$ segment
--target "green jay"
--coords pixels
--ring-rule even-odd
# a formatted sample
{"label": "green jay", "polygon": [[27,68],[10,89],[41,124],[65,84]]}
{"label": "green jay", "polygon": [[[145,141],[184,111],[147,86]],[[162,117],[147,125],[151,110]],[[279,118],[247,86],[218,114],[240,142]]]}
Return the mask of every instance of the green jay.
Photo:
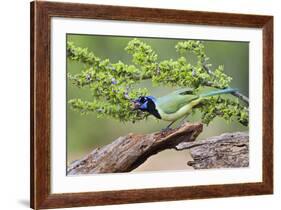
{"label": "green jay", "polygon": [[173,123],[179,119],[187,116],[191,113],[193,108],[201,103],[205,99],[212,96],[237,92],[239,90],[231,88],[210,91],[206,91],[199,94],[195,94],[193,89],[189,88],[184,88],[186,89],[181,89],[173,92],[167,95],[157,98],[153,96],[141,96],[133,101],[133,108],[136,110],[140,110],[144,112],[147,112],[152,115],[159,119],[166,121],[170,121],[171,122],[165,130],[169,128]]}

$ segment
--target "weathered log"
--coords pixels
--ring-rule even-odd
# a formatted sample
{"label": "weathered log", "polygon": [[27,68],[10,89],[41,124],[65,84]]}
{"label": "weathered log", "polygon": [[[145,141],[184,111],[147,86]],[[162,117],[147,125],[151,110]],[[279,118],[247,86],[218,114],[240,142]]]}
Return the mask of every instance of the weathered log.
{"label": "weathered log", "polygon": [[186,163],[191,166],[195,169],[223,168],[248,167],[249,165],[249,137],[248,133],[240,132],[235,133],[226,133],[219,136],[211,137],[205,140],[200,140],[193,142],[186,142],[179,144],[175,149],[180,150],[190,149],[190,152],[193,160]]}
{"label": "weathered log", "polygon": [[90,154],[85,157],[70,164],[67,171],[68,175],[88,174],[101,173],[129,172],[141,165],[146,159],[155,154],[166,149],[171,149],[176,147],[180,143],[185,142],[194,141],[198,135],[202,132],[203,125],[199,123],[192,124],[186,123],[178,128],[150,134],[130,134],[120,137],[111,143],[101,148],[94,149]]}

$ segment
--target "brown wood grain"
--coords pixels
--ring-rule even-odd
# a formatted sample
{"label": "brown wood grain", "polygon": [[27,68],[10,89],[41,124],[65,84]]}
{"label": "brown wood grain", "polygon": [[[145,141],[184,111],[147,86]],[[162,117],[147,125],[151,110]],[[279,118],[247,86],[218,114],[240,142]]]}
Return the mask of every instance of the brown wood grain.
{"label": "brown wood grain", "polygon": [[[31,134],[31,207],[35,209],[84,206],[97,205],[161,201],[222,197],[248,195],[271,194],[273,191],[273,16],[267,16],[191,11],[159,9],[126,7],[94,5],[88,4],[80,4],[48,2],[36,1],[31,3],[31,99],[31,126],[30,130]],[[138,21],[148,22],[221,26],[249,27],[256,28],[262,28],[263,32],[263,150],[263,181],[259,183],[251,183],[218,185],[162,188],[98,192],[64,193],[66,194],[51,194],[50,183],[50,116],[51,111],[50,100],[50,21],[52,17],[60,17],[115,20]]]}
{"label": "brown wood grain", "polygon": [[135,169],[146,161],[150,157],[166,149],[174,149],[179,143],[186,142],[195,141],[197,137],[203,130],[203,124],[197,123],[185,123],[179,127],[165,131],[160,131],[147,134],[135,134],[131,133],[120,137],[108,144],[100,148],[96,148],[81,159],[73,162],[68,166],[67,173],[69,175],[94,174],[101,173],[114,173],[129,172]]}
{"label": "brown wood grain", "polygon": [[224,133],[218,136],[213,136],[206,139],[181,143],[176,146],[176,150],[184,150],[189,149],[191,156],[193,160],[187,162],[187,165],[191,166],[195,169],[225,168],[234,168],[249,167],[249,136],[248,132],[236,132],[234,133]]}
{"label": "brown wood grain", "polygon": [[273,117],[273,86],[273,16],[271,19],[266,22],[263,27],[263,182],[269,190],[273,193]]}

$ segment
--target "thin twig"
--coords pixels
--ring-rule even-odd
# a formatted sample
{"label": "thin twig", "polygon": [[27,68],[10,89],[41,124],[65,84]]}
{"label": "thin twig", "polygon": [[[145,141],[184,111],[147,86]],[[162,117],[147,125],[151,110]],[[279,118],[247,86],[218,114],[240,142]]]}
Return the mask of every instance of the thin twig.
{"label": "thin twig", "polygon": [[237,97],[248,105],[246,106],[249,106],[249,98],[244,95],[241,93],[237,91],[237,92],[230,93],[232,94],[232,95]]}
{"label": "thin twig", "polygon": [[[239,91],[235,91],[237,92],[230,93],[234,96],[238,98],[242,101],[248,106],[249,106],[249,98],[240,92]],[[146,75],[142,77],[138,76],[135,76],[134,79],[138,79],[143,80],[151,79],[152,77],[152,75]],[[212,75],[213,73],[211,69],[206,65],[205,61],[204,60],[203,67],[207,72],[208,74]],[[212,82],[208,81],[204,84],[207,86],[217,88],[221,89],[220,88],[220,87],[215,86]],[[159,68],[159,67],[160,66],[156,67]]]}
{"label": "thin twig", "polygon": [[[238,98],[242,101],[248,106],[249,106],[249,98],[240,92],[238,91],[231,93],[232,95]],[[204,85],[211,87],[217,88],[220,89],[222,88],[218,87],[211,82],[210,81],[206,81]]]}

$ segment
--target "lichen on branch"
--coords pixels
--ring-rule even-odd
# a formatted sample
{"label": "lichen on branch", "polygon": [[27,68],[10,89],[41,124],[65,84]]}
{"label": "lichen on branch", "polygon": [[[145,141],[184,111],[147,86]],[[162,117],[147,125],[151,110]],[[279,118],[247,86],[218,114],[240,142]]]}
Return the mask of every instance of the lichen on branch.
{"label": "lichen on branch", "polygon": [[[136,121],[146,119],[148,114],[132,109],[131,100],[142,96],[149,95],[148,89],[136,86],[143,80],[151,79],[154,86],[166,86],[179,88],[186,87],[190,87],[196,90],[202,87],[207,86],[223,89],[229,87],[232,78],[224,73],[223,64],[212,70],[211,65],[205,51],[204,43],[200,41],[191,40],[179,42],[174,47],[180,56],[175,60],[171,59],[159,61],[157,53],[153,50],[151,46],[138,39],[131,39],[125,48],[126,52],[132,56],[132,61],[133,65],[126,64],[120,61],[113,63],[108,59],[103,60],[87,49],[75,46],[72,42],[67,42],[67,56],[69,60],[76,61],[85,65],[84,69],[79,74],[68,74],[68,78],[73,85],[80,88],[86,88],[91,91],[93,98],[90,102],[79,98],[70,100],[69,103],[73,109],[83,113],[96,112],[99,117],[109,117],[123,121]],[[198,106],[198,110],[202,113],[202,122],[208,124],[217,116],[227,120],[236,120],[244,125],[248,125],[248,107],[244,105],[238,100],[226,99],[214,96],[202,102],[202,106]],[[191,53],[196,56],[197,62],[193,65],[188,56]]]}

